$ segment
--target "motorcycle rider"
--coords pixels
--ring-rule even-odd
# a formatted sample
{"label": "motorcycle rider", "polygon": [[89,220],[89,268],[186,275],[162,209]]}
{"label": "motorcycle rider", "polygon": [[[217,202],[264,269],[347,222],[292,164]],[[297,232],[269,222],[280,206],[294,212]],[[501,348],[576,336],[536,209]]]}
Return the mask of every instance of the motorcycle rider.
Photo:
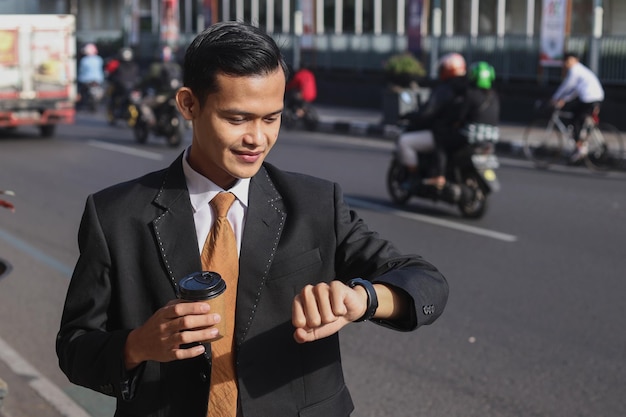
{"label": "motorcycle rider", "polygon": [[500,102],[498,93],[492,88],[495,77],[495,70],[490,64],[484,61],[479,61],[470,65],[468,72],[469,85],[464,100],[459,119],[461,125],[458,130],[447,135],[436,138],[436,150],[438,154],[439,168],[440,175],[433,181],[439,188],[446,184],[445,171],[448,166],[448,160],[458,151],[468,145],[475,145],[485,142],[496,143],[499,139],[499,132]]}
{"label": "motorcycle rider", "polygon": [[79,62],[77,78],[78,90],[80,96],[79,103],[81,104],[86,103],[86,99],[88,94],[89,85],[92,83],[97,83],[102,85],[104,81],[104,68],[103,59],[98,54],[98,50],[96,45],[92,43],[87,43],[83,48],[83,56]]}
{"label": "motorcycle rider", "polygon": [[317,88],[316,79],[314,73],[305,66],[302,66],[293,76],[286,86],[287,105],[295,109],[294,113],[301,119],[304,115],[304,111],[305,103],[311,103],[317,98]]}
{"label": "motorcycle rider", "polygon": [[173,96],[177,90],[182,84],[182,70],[180,64],[174,59],[172,47],[168,46],[164,46],[161,50],[160,57],[151,65],[147,74],[141,82],[140,87],[144,93],[144,97],[141,104],[142,113],[145,120],[150,127],[154,126],[159,116],[159,111],[169,98]]}
{"label": "motorcycle rider", "polygon": [[123,47],[119,53],[119,65],[109,74],[109,81],[111,85],[110,96],[108,107],[109,121],[114,124],[117,107],[124,103],[128,97],[132,89],[135,88],[140,79],[139,66],[135,61],[132,49],[128,47]]}
{"label": "motorcycle rider", "polygon": [[461,123],[461,116],[468,87],[466,72],[466,62],[462,55],[455,53],[449,53],[442,56],[438,63],[438,77],[440,82],[434,87],[427,102],[416,111],[403,115],[400,119],[408,122],[406,130],[401,134],[397,143],[400,158],[409,173],[406,183],[407,188],[412,189],[418,185],[415,181],[419,178],[418,171],[418,152],[429,155],[430,162],[428,166],[431,171],[424,183],[442,188],[441,177],[445,172],[442,167],[441,152],[434,152],[436,141],[441,141],[447,136],[457,134]]}

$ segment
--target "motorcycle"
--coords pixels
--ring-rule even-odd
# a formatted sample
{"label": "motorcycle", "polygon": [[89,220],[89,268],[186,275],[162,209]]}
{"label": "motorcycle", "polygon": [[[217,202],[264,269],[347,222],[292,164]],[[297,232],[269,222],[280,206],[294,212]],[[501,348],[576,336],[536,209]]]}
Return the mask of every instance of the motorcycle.
{"label": "motorcycle", "polygon": [[295,129],[300,122],[306,130],[315,131],[319,123],[319,116],[315,108],[309,102],[303,102],[299,110],[296,101],[292,99],[288,96],[285,101],[285,106],[281,118],[281,124],[287,129]]}
{"label": "motorcycle", "polygon": [[478,144],[467,145],[449,158],[446,176],[446,184],[442,189],[435,185],[424,183],[424,179],[431,177],[428,161],[433,155],[428,153],[417,153],[420,162],[417,173],[410,173],[401,162],[397,151],[395,151],[387,173],[387,188],[393,202],[397,204],[404,204],[413,196],[436,202],[440,201],[457,206],[464,217],[475,219],[481,218],[485,214],[487,207],[487,197],[490,193],[498,191],[500,187],[495,171],[500,165],[495,154],[493,142],[483,142]]}
{"label": "motorcycle", "polygon": [[104,88],[102,84],[98,82],[92,81],[81,87],[81,91],[80,100],[78,104],[80,108],[84,108],[93,113],[97,111],[104,98],[105,94]]}
{"label": "motorcycle", "polygon": [[170,92],[162,94],[155,94],[154,91],[148,91],[145,97],[141,98],[137,98],[131,103],[129,124],[133,129],[135,140],[139,143],[146,143],[150,133],[158,137],[164,137],[170,147],[178,147],[182,142],[185,125],[184,121],[178,110],[175,98],[175,89]]}
{"label": "motorcycle", "polygon": [[124,121],[130,125],[131,123],[133,109],[141,99],[141,93],[139,89],[135,88],[131,88],[120,94],[114,94],[111,90],[109,93],[111,102],[109,107],[107,110],[107,118],[110,125],[115,125],[118,119]]}

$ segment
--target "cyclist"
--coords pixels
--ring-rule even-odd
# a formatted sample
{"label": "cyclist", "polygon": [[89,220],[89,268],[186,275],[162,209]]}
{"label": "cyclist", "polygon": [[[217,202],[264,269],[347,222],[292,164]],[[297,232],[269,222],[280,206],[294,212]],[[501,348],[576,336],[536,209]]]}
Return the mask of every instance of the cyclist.
{"label": "cyclist", "polygon": [[569,52],[564,55],[563,63],[563,67],[566,72],[566,77],[553,95],[550,103],[558,108],[562,108],[567,102],[573,113],[573,137],[576,142],[576,150],[571,159],[573,163],[583,158],[587,152],[587,148],[581,137],[581,131],[586,117],[599,114],[600,106],[604,99],[604,91],[598,77],[588,68],[581,63],[578,56],[573,53]]}
{"label": "cyclist", "polygon": [[418,159],[417,152],[431,154],[434,160],[430,167],[432,171],[432,178],[424,180],[425,183],[435,185],[442,188],[445,183],[445,176],[442,182],[443,173],[442,166],[445,162],[440,159],[441,152],[435,152],[435,141],[457,133],[460,126],[462,113],[468,86],[466,74],[466,62],[462,55],[455,53],[448,53],[441,57],[438,63],[438,76],[440,83],[434,87],[427,102],[416,111],[404,115],[400,118],[409,122],[406,131],[400,135],[398,142],[398,149],[401,161],[410,173],[406,186],[411,189],[417,184],[413,183],[417,177],[418,165]]}

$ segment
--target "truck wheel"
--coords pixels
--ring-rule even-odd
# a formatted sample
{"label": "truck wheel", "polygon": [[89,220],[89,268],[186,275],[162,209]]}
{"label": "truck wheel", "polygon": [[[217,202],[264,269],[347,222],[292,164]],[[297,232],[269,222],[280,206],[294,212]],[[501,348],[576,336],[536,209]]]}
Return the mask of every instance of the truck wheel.
{"label": "truck wheel", "polygon": [[56,125],[43,125],[39,127],[41,136],[46,138],[51,137],[55,134]]}

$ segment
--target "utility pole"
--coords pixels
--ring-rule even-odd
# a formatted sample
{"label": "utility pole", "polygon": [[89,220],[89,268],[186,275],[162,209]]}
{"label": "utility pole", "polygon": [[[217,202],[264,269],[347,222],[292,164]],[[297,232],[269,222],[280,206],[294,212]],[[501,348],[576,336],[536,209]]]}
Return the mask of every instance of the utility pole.
{"label": "utility pole", "polygon": [[303,17],[301,5],[301,0],[296,0],[295,3],[294,17],[293,56],[293,67],[295,72],[300,68],[301,52],[301,39],[303,32]]}
{"label": "utility pole", "polygon": [[434,0],[433,3],[432,28],[432,38],[430,56],[430,70],[431,78],[437,78],[438,69],[437,64],[439,57],[439,47],[440,39],[442,31],[442,17],[441,0]]}
{"label": "utility pole", "polygon": [[593,21],[592,33],[590,43],[589,65],[591,70],[598,75],[599,67],[599,44],[603,31],[603,9],[602,0],[594,0]]}

